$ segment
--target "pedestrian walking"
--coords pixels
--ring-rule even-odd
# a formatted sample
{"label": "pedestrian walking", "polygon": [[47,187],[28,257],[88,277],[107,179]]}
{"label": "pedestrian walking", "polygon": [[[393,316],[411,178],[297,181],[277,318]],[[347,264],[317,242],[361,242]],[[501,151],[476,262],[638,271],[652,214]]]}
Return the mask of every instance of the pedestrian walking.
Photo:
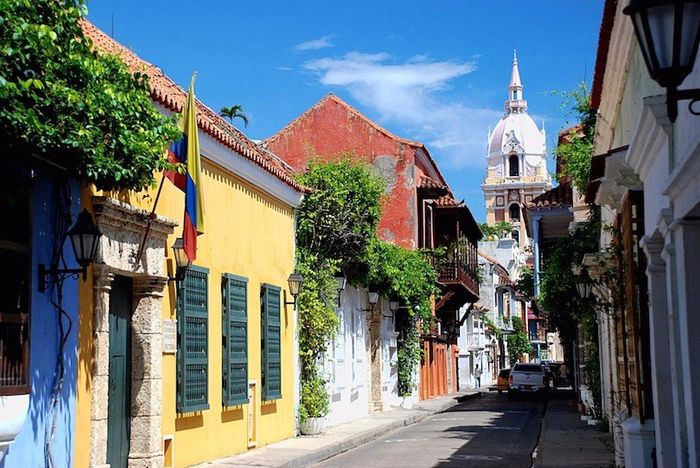
{"label": "pedestrian walking", "polygon": [[565,363],[562,363],[559,368],[560,377],[562,380],[564,386],[568,386],[568,368]]}
{"label": "pedestrian walking", "polygon": [[481,379],[482,371],[479,367],[478,365],[475,366],[474,375],[476,384],[475,387],[480,389],[481,385]]}

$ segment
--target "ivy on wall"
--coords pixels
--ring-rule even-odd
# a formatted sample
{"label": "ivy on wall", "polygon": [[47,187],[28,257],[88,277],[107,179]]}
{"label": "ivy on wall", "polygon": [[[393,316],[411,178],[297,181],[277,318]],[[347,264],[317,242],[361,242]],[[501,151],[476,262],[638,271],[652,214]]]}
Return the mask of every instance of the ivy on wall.
{"label": "ivy on wall", "polygon": [[131,73],[119,58],[98,53],[89,38],[84,36],[79,21],[87,12],[85,0],[3,0],[0,4],[0,141],[18,157],[37,155],[67,169],[70,175],[93,183],[100,189],[142,189],[154,183],[154,172],[171,167],[164,156],[166,145],[181,134],[175,119],[162,116],[151,102],[148,76],[139,72]]}
{"label": "ivy on wall", "polygon": [[557,147],[555,151],[560,166],[558,172],[559,176],[570,176],[579,193],[584,193],[588,180],[593,147],[593,139],[595,134],[596,112],[590,108],[591,101],[590,95],[585,82],[582,82],[576,90],[559,94],[563,97],[563,107],[578,125],[574,126]]}
{"label": "ivy on wall", "polygon": [[398,315],[398,369],[399,391],[401,395],[409,395],[415,387],[413,376],[421,355],[417,321],[421,319],[428,324],[431,317],[431,299],[438,291],[436,284],[437,274],[421,251],[413,251],[379,240],[376,232],[381,213],[381,198],[384,192],[384,183],[367,164],[353,162],[352,154],[341,154],[331,163],[310,162],[308,172],[299,176],[299,181],[313,190],[305,199],[298,210],[297,239],[299,247],[298,268],[306,280],[298,301],[300,326],[300,353],[302,361],[302,389],[300,417],[321,416],[328,412],[328,398],[323,377],[318,372],[318,365],[329,343],[337,331],[338,320],[333,308],[336,293],[334,275],[342,271],[352,283],[365,286],[378,291],[384,298],[399,299],[408,313]]}

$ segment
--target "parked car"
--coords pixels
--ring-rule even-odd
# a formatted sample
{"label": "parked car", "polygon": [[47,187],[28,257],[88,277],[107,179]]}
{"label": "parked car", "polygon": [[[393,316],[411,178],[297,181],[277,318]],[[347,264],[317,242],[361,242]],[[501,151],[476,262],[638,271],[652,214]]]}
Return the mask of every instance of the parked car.
{"label": "parked car", "polygon": [[498,375],[496,384],[496,388],[500,394],[505,390],[509,390],[509,381],[510,369],[501,369]]}
{"label": "parked car", "polygon": [[543,396],[550,390],[550,377],[542,365],[533,363],[516,363],[511,370],[509,377],[508,397],[511,399],[521,394],[527,394]]}

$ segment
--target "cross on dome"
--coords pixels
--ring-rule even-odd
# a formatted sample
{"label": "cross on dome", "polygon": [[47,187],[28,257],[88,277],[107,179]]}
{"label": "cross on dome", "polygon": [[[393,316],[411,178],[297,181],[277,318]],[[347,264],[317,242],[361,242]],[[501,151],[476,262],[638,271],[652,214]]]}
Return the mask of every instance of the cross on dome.
{"label": "cross on dome", "polygon": [[505,101],[505,109],[507,113],[521,113],[526,111],[527,107],[527,102],[523,97],[523,88],[520,76],[516,51],[514,50],[510,83],[509,86],[509,99]]}

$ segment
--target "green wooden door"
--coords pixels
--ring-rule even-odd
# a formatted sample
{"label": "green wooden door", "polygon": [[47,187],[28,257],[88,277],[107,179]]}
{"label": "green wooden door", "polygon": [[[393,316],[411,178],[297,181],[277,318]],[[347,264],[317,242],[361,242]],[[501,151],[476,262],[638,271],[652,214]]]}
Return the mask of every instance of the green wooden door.
{"label": "green wooden door", "polygon": [[115,276],[110,294],[109,329],[109,357],[108,418],[107,457],[107,462],[113,468],[125,468],[128,462],[130,427],[131,385],[130,376],[131,346],[130,337],[131,333],[132,291],[132,282],[130,278],[119,276]]}

